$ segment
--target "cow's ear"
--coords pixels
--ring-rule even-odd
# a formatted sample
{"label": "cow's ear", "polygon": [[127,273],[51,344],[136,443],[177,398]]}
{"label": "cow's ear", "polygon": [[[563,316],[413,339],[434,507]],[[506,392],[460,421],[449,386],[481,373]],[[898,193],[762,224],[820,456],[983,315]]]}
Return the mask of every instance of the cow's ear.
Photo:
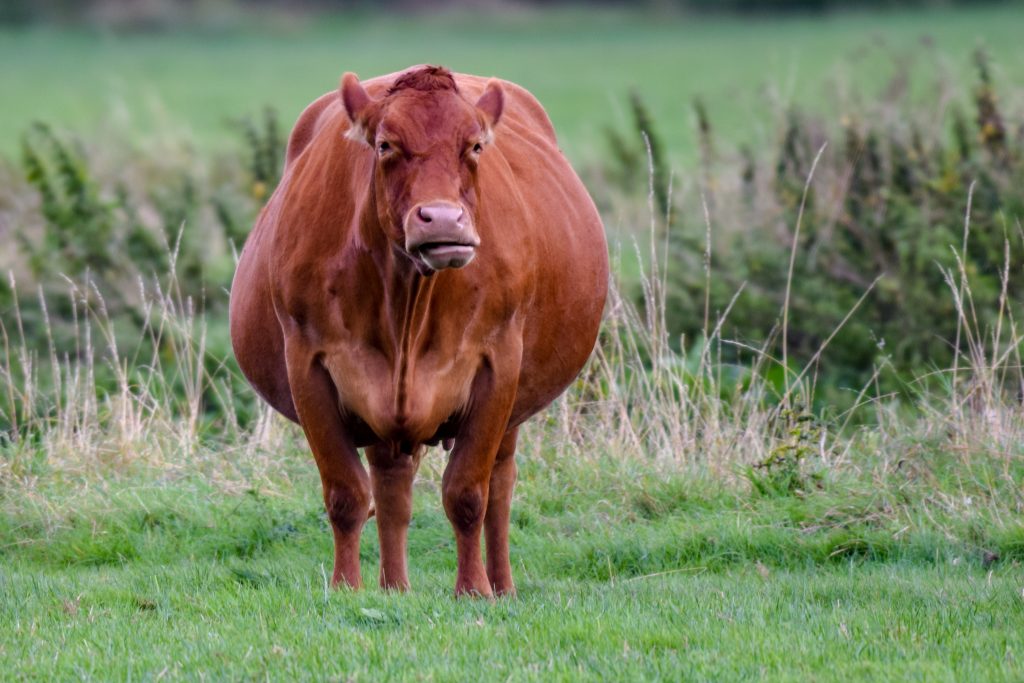
{"label": "cow's ear", "polygon": [[355,140],[365,140],[366,116],[372,101],[369,95],[359,81],[358,77],[350,72],[346,72],[342,78],[339,90],[339,94],[347,114],[353,125],[345,136]]}
{"label": "cow's ear", "polygon": [[502,86],[498,80],[491,79],[488,83],[483,93],[477,101],[475,106],[485,115],[491,127],[496,126],[501,116],[504,106],[504,91]]}

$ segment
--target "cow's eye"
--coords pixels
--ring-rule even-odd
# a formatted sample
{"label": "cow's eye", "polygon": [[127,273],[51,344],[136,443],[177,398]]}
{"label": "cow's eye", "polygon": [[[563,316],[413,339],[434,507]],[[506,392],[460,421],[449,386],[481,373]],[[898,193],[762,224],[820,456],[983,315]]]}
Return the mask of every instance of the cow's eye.
{"label": "cow's eye", "polygon": [[479,154],[483,151],[483,147],[481,143],[478,142],[473,145],[472,150],[474,154]]}
{"label": "cow's eye", "polygon": [[391,147],[390,143],[386,141],[381,141],[378,146],[378,151],[380,155],[384,155],[391,151]]}

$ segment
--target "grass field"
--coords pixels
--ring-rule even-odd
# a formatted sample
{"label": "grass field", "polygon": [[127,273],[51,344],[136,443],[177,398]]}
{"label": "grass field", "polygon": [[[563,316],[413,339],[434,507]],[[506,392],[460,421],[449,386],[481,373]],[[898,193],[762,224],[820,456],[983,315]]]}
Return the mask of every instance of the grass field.
{"label": "grass field", "polygon": [[[973,544],[951,541],[928,523],[914,522],[898,544],[892,542],[897,520],[820,526],[831,508],[862,504],[843,490],[809,501],[747,498],[692,477],[666,476],[657,480],[639,466],[631,479],[620,463],[568,463],[525,458],[512,535],[519,596],[494,603],[451,600],[455,548],[439,500],[436,475],[421,478],[410,542],[413,593],[389,596],[374,588],[356,593],[328,589],[330,538],[311,464],[290,450],[272,489],[229,495],[203,479],[119,481],[61,511],[68,501],[39,497],[39,508],[8,517],[0,534],[4,562],[0,583],[0,665],[8,677],[91,680],[172,678],[340,680],[630,680],[649,679],[900,680],[1019,680],[1024,668],[1024,579],[1017,560],[992,565]],[[372,521],[364,541],[364,577],[374,577],[376,545]],[[998,550],[1024,557],[1021,529]]]}
{"label": "grass field", "polygon": [[[0,349],[0,629],[0,680],[921,680],[1024,680],[1024,421],[1016,389],[1023,385],[1020,331],[1001,301],[976,301],[999,309],[997,331],[979,328],[963,263],[952,311],[967,341],[954,369],[938,368],[902,397],[842,387],[854,408],[811,415],[818,369],[814,362],[783,380],[780,361],[762,356],[748,368],[722,362],[723,337],[705,326],[704,346],[677,348],[664,331],[665,292],[645,279],[646,316],[617,288],[595,359],[578,383],[522,432],[511,538],[516,599],[453,600],[456,548],[438,493],[446,455],[433,448],[421,468],[409,544],[412,593],[397,596],[376,589],[377,541],[372,519],[362,537],[363,592],[330,590],[331,537],[315,467],[297,427],[263,415],[246,422],[254,398],[219,352],[227,348],[223,314],[197,315],[170,276],[140,304],[145,323],[138,353],[88,290],[59,298],[65,282],[47,283],[44,307],[30,285],[19,290],[26,312],[4,308]],[[273,104],[287,122],[348,69],[368,76],[423,61],[508,77],[539,94],[577,165],[602,153],[602,127],[625,124],[625,94],[635,85],[649,104],[681,173],[696,149],[690,99],[704,97],[716,127],[730,143],[757,143],[776,135],[778,113],[793,101],[841,116],[845,98],[867,97],[884,87],[901,55],[914,55],[913,88],[945,79],[971,90],[970,51],[988,45],[1000,84],[1024,79],[1023,11],[1003,8],[747,21],[664,19],[609,13],[347,20],[150,35],[113,35],[52,29],[0,34],[1,156],[12,157],[30,120],[44,119],[96,140],[189,141],[199,150],[174,159],[135,159],[121,175],[108,167],[137,149],[127,144],[97,163],[96,178],[150,183],[173,199],[182,179],[230,179],[249,191],[240,155],[226,172],[204,159],[241,142],[225,121]],[[0,214],[41,224],[32,189],[19,179],[0,198]],[[613,219],[646,244],[643,196]],[[214,232],[209,206],[190,205],[200,239]],[[151,199],[136,205],[152,215],[162,206]],[[0,164],[8,179],[22,173],[14,164]],[[97,221],[109,219],[97,192]],[[659,260],[636,255],[635,269]]]}
{"label": "grass field", "polygon": [[571,158],[592,157],[603,127],[623,121],[626,93],[634,86],[648,101],[671,151],[682,159],[695,147],[690,101],[699,96],[705,100],[718,130],[735,143],[761,144],[772,137],[774,112],[790,103],[828,102],[840,110],[844,97],[864,86],[877,91],[893,76],[893,58],[916,60],[915,83],[926,89],[946,71],[961,76],[970,70],[969,53],[980,45],[988,46],[999,69],[997,76],[1013,83],[1024,77],[1024,47],[1018,37],[1024,9],[1011,7],[746,21],[643,17],[581,10],[555,15],[526,13],[493,17],[359,17],[259,29],[124,36],[42,29],[26,33],[0,33],[0,90],[5,96],[0,125],[0,153],[12,153],[29,122],[40,119],[85,130],[102,122],[117,131],[141,136],[190,134],[206,148],[225,144],[226,120],[272,105],[290,123],[313,98],[336,87],[341,73],[349,69],[366,78],[418,63],[440,63],[458,70],[507,78],[528,87],[545,104]]}

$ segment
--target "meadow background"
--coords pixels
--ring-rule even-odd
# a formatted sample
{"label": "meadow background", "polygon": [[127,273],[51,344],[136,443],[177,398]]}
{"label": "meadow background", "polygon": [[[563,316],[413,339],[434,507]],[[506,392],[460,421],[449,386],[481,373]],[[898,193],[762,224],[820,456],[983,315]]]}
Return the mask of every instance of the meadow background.
{"label": "meadow background", "polygon": [[[1018,3],[858,3],[853,9],[828,2],[653,2],[634,6],[488,3],[305,4],[300,11],[271,2],[9,3],[0,10],[0,267],[0,668],[13,678],[612,679],[616,678],[1020,680],[1024,672],[1024,469],[1020,343],[1024,253],[1024,8]],[[604,329],[592,362],[565,396],[532,423],[522,436],[511,542],[519,597],[495,602],[453,600],[454,542],[438,496],[444,452],[430,451],[419,476],[410,545],[411,595],[389,595],[373,587],[377,543],[372,519],[364,531],[363,573],[371,587],[357,594],[327,589],[331,544],[316,471],[299,431],[258,403],[231,358],[225,307],[236,253],[277,180],[287,133],[297,114],[348,70],[370,78],[419,62],[516,81],[538,95],[606,221],[615,275]]]}

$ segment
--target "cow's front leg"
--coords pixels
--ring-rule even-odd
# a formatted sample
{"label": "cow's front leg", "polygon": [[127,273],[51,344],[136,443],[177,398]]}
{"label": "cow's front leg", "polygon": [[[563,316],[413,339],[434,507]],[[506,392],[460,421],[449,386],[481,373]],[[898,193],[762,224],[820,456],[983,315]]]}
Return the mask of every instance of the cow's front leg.
{"label": "cow's front leg", "polygon": [[370,501],[370,488],[367,473],[360,460],[358,452],[342,423],[335,390],[330,377],[317,356],[306,351],[300,342],[289,340],[286,344],[286,356],[289,382],[296,410],[321,476],[325,506],[335,540],[335,558],[332,582],[334,586],[341,584],[356,588],[361,586],[359,555],[359,542],[362,529],[368,517]]}
{"label": "cow's front leg", "polygon": [[407,571],[407,535],[412,513],[412,486],[422,452],[422,446],[414,447],[414,453],[403,453],[397,444],[385,444],[370,448],[367,453],[370,469],[373,495],[380,548],[380,565],[379,582],[383,589],[407,590],[409,586]]}
{"label": "cow's front leg", "polygon": [[490,478],[488,501],[485,517],[485,530],[487,565],[487,573],[492,590],[498,595],[513,595],[515,591],[509,556],[509,533],[511,502],[517,475],[515,454],[518,432],[518,426],[505,434],[498,451]]}
{"label": "cow's front leg", "polygon": [[442,486],[443,505],[455,531],[458,563],[455,591],[456,595],[469,595],[492,596],[491,586],[481,557],[481,533],[488,504],[489,486],[497,452],[505,434],[515,396],[517,372],[500,372],[495,365],[487,365],[474,382],[470,410],[459,430],[451,458],[443,475]]}

